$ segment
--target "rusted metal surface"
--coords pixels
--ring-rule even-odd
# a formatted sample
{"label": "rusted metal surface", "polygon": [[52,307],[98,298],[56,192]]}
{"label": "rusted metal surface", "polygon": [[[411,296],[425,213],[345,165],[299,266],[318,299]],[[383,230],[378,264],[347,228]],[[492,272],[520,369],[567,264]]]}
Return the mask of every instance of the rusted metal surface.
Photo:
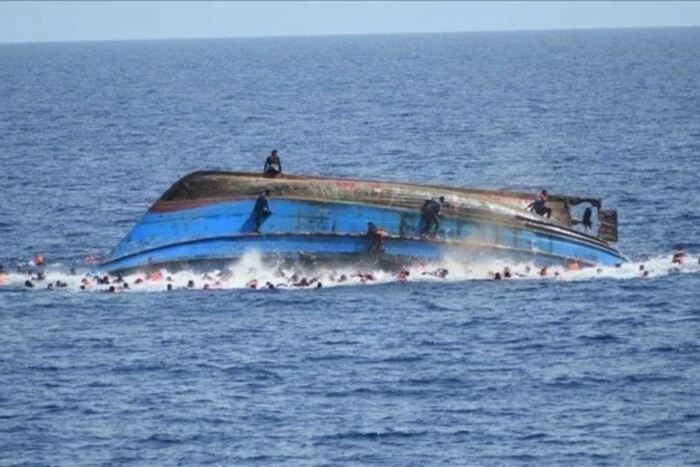
{"label": "rusted metal surface", "polygon": [[[625,259],[604,240],[617,240],[617,217],[615,211],[601,211],[599,238],[573,229],[569,206],[586,202],[600,208],[600,199],[551,195],[545,204],[552,209],[552,219],[547,219],[526,210],[535,194],[404,183],[286,175],[273,178],[247,173],[205,171],[192,173],[173,184],[111,254],[110,262],[116,268],[137,266],[152,254],[158,254],[161,262],[199,258],[228,258],[243,254],[247,245],[259,244],[261,250],[276,254],[297,254],[299,238],[313,239],[307,246],[311,252],[340,255],[356,250],[356,245],[335,241],[357,233],[356,217],[361,220],[359,230],[364,234],[365,213],[369,213],[391,232],[386,241],[394,241],[392,255],[412,255],[429,256],[437,252],[430,248],[431,240],[418,236],[420,212],[425,200],[443,196],[446,202],[442,224],[447,226],[438,242],[445,247],[454,247],[460,251],[470,249],[472,244],[487,244],[504,251],[510,247],[517,254],[573,258],[585,262],[607,264]],[[280,200],[277,222],[265,236],[253,235],[247,243],[246,217],[257,195],[270,189],[272,201]],[[416,254],[413,241],[425,247]],[[341,235],[328,243],[328,235]],[[273,238],[279,240],[273,247],[268,242]],[[205,206],[206,210],[188,211]]]}
{"label": "rusted metal surface", "polygon": [[[265,178],[258,174],[231,172],[196,172],[185,177],[173,185],[152,207],[152,212],[162,212],[189,208],[219,201],[252,197],[267,189],[271,190],[273,198],[282,198],[372,204],[404,209],[419,210],[426,199],[442,196],[446,197],[445,213],[458,216],[462,210],[481,210],[485,212],[500,212],[505,215],[529,215],[525,208],[533,198],[535,194],[418,184],[286,175],[275,178]],[[568,197],[551,196],[547,204],[553,211],[551,221],[559,225],[570,227],[572,223],[568,207]]]}
{"label": "rusted metal surface", "polygon": [[[460,217],[486,216],[490,217],[529,218],[569,228],[573,225],[569,206],[587,202],[598,208],[602,205],[601,199],[556,195],[550,195],[546,205],[552,209],[551,219],[545,219],[525,210],[536,194],[528,193],[420,184],[293,175],[282,175],[275,178],[268,178],[256,173],[211,171],[201,171],[187,175],[173,185],[151,208],[151,212],[165,212],[191,208],[206,205],[214,202],[255,197],[267,188],[275,198],[370,204],[418,211],[426,199],[444,196],[447,203],[444,209],[445,215]],[[600,232],[607,238],[612,238],[612,229],[609,225]]]}
{"label": "rusted metal surface", "polygon": [[600,226],[598,230],[598,238],[611,242],[618,242],[617,211],[613,210],[598,210],[598,218],[600,222]]}

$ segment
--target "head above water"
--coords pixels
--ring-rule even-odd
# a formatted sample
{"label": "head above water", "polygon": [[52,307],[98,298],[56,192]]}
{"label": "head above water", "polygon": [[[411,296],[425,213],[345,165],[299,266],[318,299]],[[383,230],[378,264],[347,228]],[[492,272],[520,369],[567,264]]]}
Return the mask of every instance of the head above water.
{"label": "head above water", "polygon": [[445,202],[445,198],[444,196],[440,196],[439,199],[440,202],[443,203]]}
{"label": "head above water", "polygon": [[271,152],[271,155],[275,156],[278,155],[278,151],[277,149],[273,149]]}

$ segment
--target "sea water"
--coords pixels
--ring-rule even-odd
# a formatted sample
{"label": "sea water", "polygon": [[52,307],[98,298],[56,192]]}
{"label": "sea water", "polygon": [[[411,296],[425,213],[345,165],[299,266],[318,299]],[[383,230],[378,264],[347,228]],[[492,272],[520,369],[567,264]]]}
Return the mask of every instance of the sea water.
{"label": "sea water", "polygon": [[[0,165],[3,181],[0,215],[0,262],[9,273],[0,286],[0,464],[96,465],[100,464],[417,465],[587,464],[684,465],[700,463],[700,311],[699,172],[700,162],[700,28],[656,29],[0,45]],[[632,260],[618,268],[552,269],[543,277],[523,264],[455,264],[449,260],[412,268],[406,282],[380,271],[345,271],[348,281],[332,282],[333,271],[318,272],[321,288],[291,287],[253,253],[231,266],[233,275],[217,282],[192,271],[164,271],[162,280],[136,283],[141,276],[126,276],[130,289],[108,294],[106,285],[79,286],[89,268],[85,257],[105,256],[174,181],[199,168],[259,172],[273,147],[280,152],[285,173],[417,182],[602,197],[603,207],[619,210],[619,249]],[[25,287],[36,254],[45,258],[45,280]],[[687,251],[684,265],[672,265],[671,256],[680,245]],[[500,282],[490,278],[508,265],[517,276]],[[273,290],[248,287],[252,279],[284,285]],[[425,273],[440,267],[450,270],[445,280]],[[361,281],[357,273],[373,273],[373,281]],[[68,287],[46,289],[58,280]]]}

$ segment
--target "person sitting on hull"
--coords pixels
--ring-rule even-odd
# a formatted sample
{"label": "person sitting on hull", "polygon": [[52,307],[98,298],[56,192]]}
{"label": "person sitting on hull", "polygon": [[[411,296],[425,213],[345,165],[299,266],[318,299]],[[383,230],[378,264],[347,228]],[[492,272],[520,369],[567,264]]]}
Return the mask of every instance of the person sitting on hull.
{"label": "person sitting on hull", "polygon": [[281,161],[277,150],[273,149],[268,157],[267,157],[264,165],[263,174],[266,177],[274,178],[275,177],[282,173]]}
{"label": "person sitting on hull", "polygon": [[438,217],[441,216],[443,207],[446,199],[441,195],[437,200],[433,198],[425,202],[421,209],[421,214],[422,230],[420,234],[421,237],[429,235],[435,237],[439,230],[439,222]]}
{"label": "person sitting on hull", "polygon": [[539,215],[547,218],[551,218],[552,209],[546,206],[546,202],[548,198],[547,190],[542,190],[537,196],[526,208],[527,209],[534,212]]}
{"label": "person sitting on hull", "polygon": [[256,200],[255,205],[253,211],[255,226],[254,233],[261,233],[260,228],[263,223],[266,219],[272,215],[272,211],[269,207],[269,202],[268,198],[270,195],[270,190],[269,189],[261,193]]}

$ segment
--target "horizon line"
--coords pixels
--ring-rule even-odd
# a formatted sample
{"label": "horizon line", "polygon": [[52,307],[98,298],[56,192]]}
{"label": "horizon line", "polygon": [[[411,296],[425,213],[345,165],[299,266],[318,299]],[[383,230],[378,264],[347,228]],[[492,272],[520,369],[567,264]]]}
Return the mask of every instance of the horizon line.
{"label": "horizon line", "polygon": [[622,30],[659,29],[684,29],[699,28],[700,25],[653,25],[651,26],[639,26],[589,27],[543,28],[503,29],[491,29],[460,31],[436,31],[402,32],[377,32],[330,34],[300,34],[292,35],[288,34],[268,35],[217,36],[203,37],[156,37],[104,39],[77,39],[0,41],[0,45],[60,44],[73,43],[118,42],[174,41],[191,40],[219,40],[242,39],[280,39],[285,38],[292,39],[330,37],[355,37],[359,36],[424,35],[488,33],[546,32],[569,31],[599,31]]}

